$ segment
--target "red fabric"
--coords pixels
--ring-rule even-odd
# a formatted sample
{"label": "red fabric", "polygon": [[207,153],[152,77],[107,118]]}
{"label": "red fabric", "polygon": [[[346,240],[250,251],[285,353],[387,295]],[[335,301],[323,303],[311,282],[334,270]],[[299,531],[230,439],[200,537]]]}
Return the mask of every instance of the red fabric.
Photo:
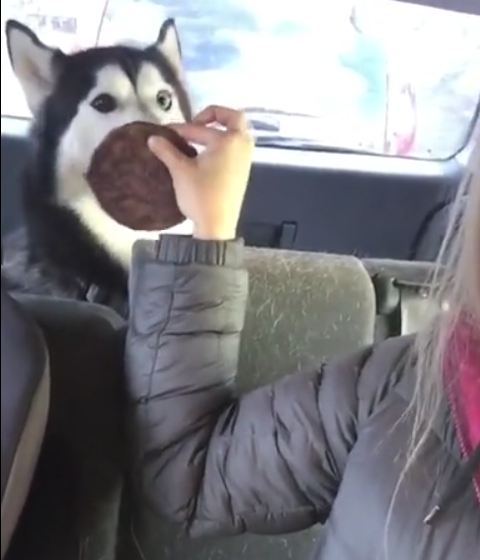
{"label": "red fabric", "polygon": [[[455,426],[463,457],[468,458],[476,447],[480,444],[480,330],[476,330],[466,322],[458,325],[454,331],[447,357],[447,379],[449,399],[453,415]],[[480,467],[474,475],[474,484],[477,497],[480,503]]]}

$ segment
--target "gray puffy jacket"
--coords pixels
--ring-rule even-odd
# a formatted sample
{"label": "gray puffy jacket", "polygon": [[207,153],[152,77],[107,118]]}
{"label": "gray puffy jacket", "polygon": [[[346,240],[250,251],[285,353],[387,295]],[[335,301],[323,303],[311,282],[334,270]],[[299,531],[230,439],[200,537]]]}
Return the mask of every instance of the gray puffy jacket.
{"label": "gray puffy jacket", "polygon": [[[439,416],[418,461],[399,488],[389,517],[389,510],[404,460],[412,425],[410,419],[401,419],[411,398],[414,372],[409,359],[410,339],[393,339],[308,373],[291,376],[238,398],[235,394],[235,375],[248,288],[247,273],[242,265],[243,244],[206,242],[171,236],[154,243],[142,242],[136,246],[131,279],[131,314],[126,356],[129,393],[133,415],[135,478],[143,494],[159,514],[184,524],[190,535],[254,533],[282,533],[302,529],[317,523],[326,523],[326,536],[314,558],[333,560],[468,560],[480,557],[480,509],[470,480],[461,485],[462,463],[447,405]],[[424,524],[424,518],[454,485],[457,489],[430,524]]]}

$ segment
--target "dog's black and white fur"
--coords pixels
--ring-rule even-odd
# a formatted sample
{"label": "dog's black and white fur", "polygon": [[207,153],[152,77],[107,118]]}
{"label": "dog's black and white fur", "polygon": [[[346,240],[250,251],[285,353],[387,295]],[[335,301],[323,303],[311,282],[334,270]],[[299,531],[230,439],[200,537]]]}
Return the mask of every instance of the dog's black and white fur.
{"label": "dog's black and white fur", "polygon": [[[158,232],[138,232],[119,224],[103,211],[86,181],[85,176],[93,152],[109,131],[126,123],[139,120],[165,124],[190,120],[191,106],[184,84],[179,38],[173,20],[167,20],[161,27],[157,42],[145,49],[127,46],[97,47],[69,55],[44,45],[30,29],[15,21],[8,21],[6,30],[8,50],[14,71],[22,86],[34,118],[31,136],[32,151],[23,186],[26,221],[26,235],[18,233],[5,245],[3,274],[14,288],[24,291],[100,301],[121,309],[126,301],[128,271],[133,243],[140,238],[157,238]],[[188,232],[189,224],[185,223],[176,228]]]}

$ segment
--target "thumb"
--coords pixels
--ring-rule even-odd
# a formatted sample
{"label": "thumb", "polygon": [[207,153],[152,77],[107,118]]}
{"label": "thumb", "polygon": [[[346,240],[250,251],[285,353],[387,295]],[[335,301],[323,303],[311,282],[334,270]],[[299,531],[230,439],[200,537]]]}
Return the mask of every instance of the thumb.
{"label": "thumb", "polygon": [[166,165],[173,178],[183,169],[191,163],[190,159],[176,148],[171,142],[160,136],[153,136],[148,139],[148,147],[154,155]]}

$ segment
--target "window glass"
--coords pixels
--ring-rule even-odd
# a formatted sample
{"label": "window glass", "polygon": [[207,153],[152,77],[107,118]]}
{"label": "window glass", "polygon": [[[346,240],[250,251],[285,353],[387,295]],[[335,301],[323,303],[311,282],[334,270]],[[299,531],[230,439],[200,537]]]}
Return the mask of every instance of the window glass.
{"label": "window glass", "polygon": [[[12,17],[30,25],[45,42],[59,46],[68,52],[94,45],[126,41],[144,44],[154,41],[163,18],[175,17],[180,34],[189,85],[196,108],[215,102],[246,109],[259,145],[362,151],[422,158],[448,158],[460,149],[466,140],[476,111],[480,92],[480,16],[452,12],[390,0],[339,0],[332,2],[309,0],[126,0],[67,2],[60,0],[2,0],[2,20]],[[2,115],[28,117],[28,109],[9,65],[6,49],[2,47]]]}

